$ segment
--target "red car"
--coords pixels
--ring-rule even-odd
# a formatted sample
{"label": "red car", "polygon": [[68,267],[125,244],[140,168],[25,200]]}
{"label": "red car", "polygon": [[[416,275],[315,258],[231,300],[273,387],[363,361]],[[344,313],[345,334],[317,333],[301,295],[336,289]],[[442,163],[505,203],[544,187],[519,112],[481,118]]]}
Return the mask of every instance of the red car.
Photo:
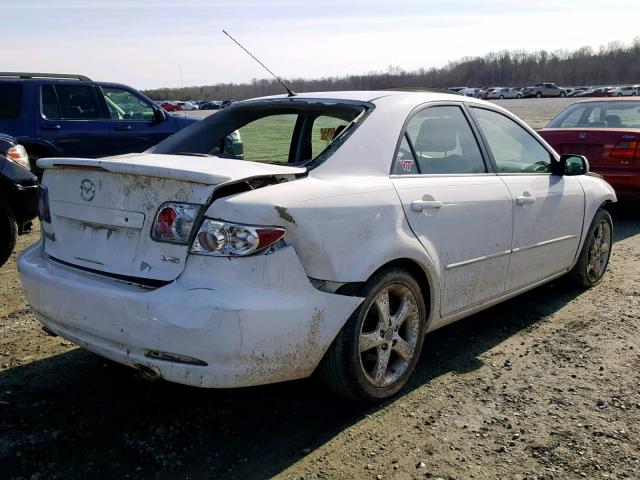
{"label": "red car", "polygon": [[610,92],[611,88],[609,87],[605,87],[603,88],[589,89],[575,95],[575,97],[608,97],[612,96]]}
{"label": "red car", "polygon": [[591,170],[602,175],[613,187],[619,197],[640,199],[640,100],[634,97],[622,100],[618,98],[608,98],[580,101],[568,107],[549,122],[545,128],[538,132],[559,154],[572,153],[586,156],[590,164]]}
{"label": "red car", "polygon": [[169,112],[174,111],[178,111],[182,110],[181,104],[177,103],[168,102],[164,102],[160,105],[164,110]]}

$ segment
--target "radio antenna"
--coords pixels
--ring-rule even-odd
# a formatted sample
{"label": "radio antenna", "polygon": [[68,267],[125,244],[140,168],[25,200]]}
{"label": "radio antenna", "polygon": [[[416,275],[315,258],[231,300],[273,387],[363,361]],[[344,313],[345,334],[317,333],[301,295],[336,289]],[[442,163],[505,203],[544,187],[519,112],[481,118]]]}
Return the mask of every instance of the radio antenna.
{"label": "radio antenna", "polygon": [[227,32],[224,30],[221,31],[227,36],[243,50],[253,59],[260,65],[276,79],[285,89],[288,93],[288,97],[297,96],[282,79],[276,75],[265,65],[250,52],[241,44]]}

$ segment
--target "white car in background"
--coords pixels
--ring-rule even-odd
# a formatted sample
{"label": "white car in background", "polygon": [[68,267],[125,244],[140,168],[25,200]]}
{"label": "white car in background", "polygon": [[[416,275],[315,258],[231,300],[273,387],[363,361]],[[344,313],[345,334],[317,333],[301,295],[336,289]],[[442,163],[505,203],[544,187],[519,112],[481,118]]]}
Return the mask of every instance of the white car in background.
{"label": "white car in background", "polygon": [[[425,334],[568,273],[584,288],[598,284],[605,273],[612,245],[612,221],[604,206],[616,200],[613,190],[601,177],[589,175],[585,157],[556,154],[531,128],[503,109],[489,102],[450,94],[364,91],[299,94],[239,102],[173,135],[145,153],[98,159],[46,158],[37,162],[44,170],[40,206],[42,240],[19,256],[18,266],[27,300],[45,329],[112,360],[137,368],[147,375],[194,386],[223,388],[256,385],[308,377],[317,369],[329,388],[355,400],[379,400],[395,394],[406,382],[418,362]],[[238,130],[242,135],[245,159],[234,159],[225,149],[227,136]]]}
{"label": "white car in background", "polygon": [[181,101],[177,103],[180,105],[182,111],[191,111],[198,110],[198,106],[191,102],[185,101]]}
{"label": "white car in background", "polygon": [[477,98],[481,98],[482,94],[482,90],[479,88],[465,88],[457,92],[460,94],[469,97]]}
{"label": "white car in background", "polygon": [[640,87],[639,85],[635,85],[633,86],[622,86],[617,88],[618,92],[618,96],[637,96],[640,92]]}
{"label": "white car in background", "polygon": [[489,93],[488,91],[486,99],[518,99],[522,97],[521,92],[515,89],[511,88],[501,87],[493,88]]}

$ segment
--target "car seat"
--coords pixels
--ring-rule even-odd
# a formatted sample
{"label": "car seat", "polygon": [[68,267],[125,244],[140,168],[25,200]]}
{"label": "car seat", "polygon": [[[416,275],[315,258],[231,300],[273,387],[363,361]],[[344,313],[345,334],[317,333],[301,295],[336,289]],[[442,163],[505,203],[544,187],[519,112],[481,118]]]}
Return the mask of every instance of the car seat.
{"label": "car seat", "polygon": [[618,128],[616,127],[621,127],[622,124],[621,119],[618,115],[606,115],[605,118],[606,126],[609,127]]}

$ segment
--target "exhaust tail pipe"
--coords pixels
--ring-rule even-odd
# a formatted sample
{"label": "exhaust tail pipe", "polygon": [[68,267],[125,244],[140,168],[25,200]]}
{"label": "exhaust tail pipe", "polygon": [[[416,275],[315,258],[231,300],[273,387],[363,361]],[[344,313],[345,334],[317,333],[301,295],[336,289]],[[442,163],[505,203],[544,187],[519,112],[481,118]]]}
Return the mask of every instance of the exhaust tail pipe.
{"label": "exhaust tail pipe", "polygon": [[160,380],[161,378],[160,374],[149,367],[145,366],[146,365],[137,364],[136,367],[141,378],[147,381],[151,382],[155,382]]}

